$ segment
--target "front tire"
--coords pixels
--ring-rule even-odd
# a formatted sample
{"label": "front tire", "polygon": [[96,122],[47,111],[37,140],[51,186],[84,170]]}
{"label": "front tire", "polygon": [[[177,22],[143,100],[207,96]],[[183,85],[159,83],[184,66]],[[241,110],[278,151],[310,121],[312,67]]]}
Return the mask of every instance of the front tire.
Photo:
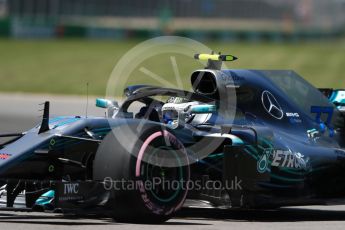
{"label": "front tire", "polygon": [[141,223],[147,223],[154,224],[161,223],[167,220],[178,210],[182,207],[187,195],[187,186],[190,176],[190,171],[188,157],[185,149],[181,142],[169,131],[156,124],[145,124],[142,128],[137,125],[124,126],[116,128],[105,137],[98,150],[94,162],[94,179],[100,181],[106,181],[112,195],[109,204],[111,206],[114,219],[120,222]]}

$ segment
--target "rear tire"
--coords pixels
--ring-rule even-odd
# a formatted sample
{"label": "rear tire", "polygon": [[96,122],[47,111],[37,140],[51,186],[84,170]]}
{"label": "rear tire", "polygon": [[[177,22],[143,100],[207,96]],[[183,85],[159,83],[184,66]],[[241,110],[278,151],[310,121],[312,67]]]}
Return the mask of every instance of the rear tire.
{"label": "rear tire", "polygon": [[116,128],[105,137],[98,150],[94,162],[94,180],[103,181],[107,181],[106,186],[111,192],[111,198],[108,203],[111,208],[114,219],[119,222],[140,223],[158,224],[166,221],[178,210],[182,207],[187,195],[187,183],[190,177],[190,171],[188,157],[183,145],[172,133],[167,130],[162,130],[161,126],[154,124],[146,124],[142,127],[134,124]]}

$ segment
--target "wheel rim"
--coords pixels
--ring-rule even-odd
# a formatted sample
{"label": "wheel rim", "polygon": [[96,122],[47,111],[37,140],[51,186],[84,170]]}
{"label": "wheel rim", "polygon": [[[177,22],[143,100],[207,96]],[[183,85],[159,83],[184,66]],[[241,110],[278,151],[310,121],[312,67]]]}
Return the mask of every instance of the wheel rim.
{"label": "wheel rim", "polygon": [[[185,182],[189,182],[190,172],[189,161],[188,156],[186,152],[182,143],[173,135],[167,131],[158,131],[148,136],[141,147],[136,160],[135,176],[136,176],[139,187],[139,191],[141,195],[141,198],[145,204],[145,206],[149,209],[154,213],[164,215],[168,215],[177,210],[181,208],[187,196],[187,188],[184,192],[179,189],[163,197],[160,197],[159,192],[153,193],[144,188],[144,181],[146,177],[142,177],[142,172],[151,172],[160,174],[162,171],[158,170],[158,171],[149,170],[145,169],[146,165],[145,164],[142,170],[142,167],[145,162],[143,159],[146,151],[149,146],[155,139],[160,137],[169,138],[170,142],[173,144],[176,149],[175,154],[177,153],[181,154],[180,158],[175,156],[175,159],[183,159],[183,162],[177,162],[181,167],[174,167],[178,169],[178,174],[182,177],[180,178],[185,178]],[[166,175],[170,173],[165,170],[163,170]],[[182,173],[179,171],[182,170]],[[171,201],[169,204],[169,200]]]}
{"label": "wheel rim", "polygon": [[[154,182],[158,180],[161,182],[158,186],[156,185],[150,190],[150,194],[156,199],[162,202],[170,202],[176,198],[180,193],[180,192],[183,187],[183,170],[181,162],[176,151],[170,148],[166,147],[161,147],[156,149],[151,155],[148,162],[154,162],[154,164],[146,164],[146,173],[145,178],[146,176],[146,181],[150,181],[154,183]],[[160,150],[168,151],[172,153],[178,163],[179,167],[175,168],[164,167],[164,157],[157,157],[162,160],[161,164],[157,164],[158,162],[151,160],[155,157],[160,154]],[[177,188],[174,186],[177,181]]]}

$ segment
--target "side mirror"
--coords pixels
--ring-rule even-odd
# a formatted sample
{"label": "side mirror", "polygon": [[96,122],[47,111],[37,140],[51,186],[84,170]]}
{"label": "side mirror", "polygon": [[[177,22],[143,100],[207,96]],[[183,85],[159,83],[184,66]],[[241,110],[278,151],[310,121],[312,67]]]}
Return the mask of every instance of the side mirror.
{"label": "side mirror", "polygon": [[112,101],[107,99],[97,98],[96,101],[96,107],[107,109],[107,115],[109,118],[113,118],[117,113],[119,110],[119,106],[117,101]]}
{"label": "side mirror", "polygon": [[108,108],[109,104],[111,103],[110,101],[105,99],[97,98],[96,101],[96,107],[103,108],[105,109]]}

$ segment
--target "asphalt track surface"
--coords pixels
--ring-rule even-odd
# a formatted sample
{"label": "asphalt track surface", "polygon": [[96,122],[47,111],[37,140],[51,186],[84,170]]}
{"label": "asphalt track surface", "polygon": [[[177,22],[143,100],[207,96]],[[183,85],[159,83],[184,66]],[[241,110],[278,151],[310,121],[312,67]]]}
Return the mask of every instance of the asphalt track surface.
{"label": "asphalt track surface", "polygon": [[[147,230],[156,229],[187,229],[191,230],[208,229],[242,229],[246,230],[289,229],[312,229],[314,230],[345,229],[345,206],[310,206],[308,207],[290,207],[277,210],[246,211],[234,210],[230,211],[203,209],[184,209],[179,212],[176,217],[162,225],[157,226],[125,224],[114,222],[111,218],[90,216],[79,217],[73,216],[63,216],[59,214],[0,211],[0,230],[5,229],[17,230],[64,229],[92,230],[133,229]],[[9,132],[19,132],[27,130],[40,122],[42,112],[37,111],[41,108],[39,104],[47,100],[51,101],[51,116],[64,115],[85,115],[86,107],[86,99],[81,97],[60,97],[45,95],[0,95],[0,133]],[[90,98],[88,113],[90,115],[104,116],[104,111],[93,107],[94,103],[93,98]]]}

